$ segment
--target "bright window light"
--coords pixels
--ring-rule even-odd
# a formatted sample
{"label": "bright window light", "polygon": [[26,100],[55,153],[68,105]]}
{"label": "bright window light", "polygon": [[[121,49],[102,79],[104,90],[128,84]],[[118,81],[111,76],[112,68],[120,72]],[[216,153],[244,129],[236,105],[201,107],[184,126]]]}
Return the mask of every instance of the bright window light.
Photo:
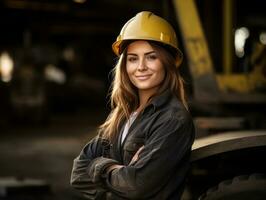
{"label": "bright window light", "polygon": [[259,38],[261,43],[265,45],[266,45],[266,32],[262,32],[262,34],[261,32]]}
{"label": "bright window light", "polygon": [[10,56],[7,52],[3,52],[0,56],[0,76],[2,81],[5,82],[9,82],[12,78],[12,76],[14,65],[12,58]]}
{"label": "bright window light", "polygon": [[235,52],[238,57],[243,57],[245,53],[244,50],[244,48],[246,40],[249,36],[249,31],[246,27],[242,27],[238,29],[235,32],[235,42],[234,40],[235,46]]}
{"label": "bright window light", "polygon": [[64,72],[65,71],[63,71],[55,66],[51,64],[50,64],[45,67],[45,76],[46,80],[47,80],[58,83],[59,84],[64,84],[66,81],[66,76]]}

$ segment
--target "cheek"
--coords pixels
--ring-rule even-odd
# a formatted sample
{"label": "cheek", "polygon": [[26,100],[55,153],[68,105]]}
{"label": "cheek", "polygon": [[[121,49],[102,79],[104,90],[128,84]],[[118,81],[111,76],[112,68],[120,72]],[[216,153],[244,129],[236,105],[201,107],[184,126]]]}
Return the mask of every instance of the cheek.
{"label": "cheek", "polygon": [[127,74],[130,76],[130,75],[134,74],[135,70],[136,72],[136,68],[135,64],[134,64],[130,63],[132,64],[127,64],[126,67]]}
{"label": "cheek", "polygon": [[133,72],[132,71],[131,67],[127,65],[126,67],[126,71],[129,77],[131,76],[129,75]]}
{"label": "cheek", "polygon": [[159,77],[158,78],[160,81],[161,82],[164,80],[165,76],[165,71],[163,68],[159,73]]}
{"label": "cheek", "polygon": [[126,67],[126,71],[129,79],[132,83],[132,78],[134,71],[133,67],[129,65],[127,65]]}
{"label": "cheek", "polygon": [[158,76],[157,75],[158,81],[163,81],[165,77],[165,69],[162,65],[161,63],[160,63],[156,65],[156,69]]}

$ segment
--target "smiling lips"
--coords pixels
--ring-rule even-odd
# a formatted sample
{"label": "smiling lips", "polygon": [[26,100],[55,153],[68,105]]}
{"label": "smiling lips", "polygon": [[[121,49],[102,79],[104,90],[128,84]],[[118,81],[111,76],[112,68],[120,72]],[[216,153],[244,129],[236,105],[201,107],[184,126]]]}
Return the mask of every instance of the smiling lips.
{"label": "smiling lips", "polygon": [[151,74],[146,74],[148,75],[144,74],[146,75],[136,75],[135,77],[139,80],[143,81],[148,79],[153,75]]}

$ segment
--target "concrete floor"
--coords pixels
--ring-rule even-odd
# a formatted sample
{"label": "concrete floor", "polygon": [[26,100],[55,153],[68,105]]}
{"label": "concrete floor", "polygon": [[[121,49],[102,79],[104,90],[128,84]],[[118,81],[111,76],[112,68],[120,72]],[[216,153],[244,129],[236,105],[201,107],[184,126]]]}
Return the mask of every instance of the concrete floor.
{"label": "concrete floor", "polygon": [[96,134],[96,127],[104,120],[105,116],[103,113],[97,113],[88,113],[69,115],[64,115],[52,117],[51,122],[45,126],[35,126],[30,128],[30,126],[7,126],[0,128],[0,178],[8,177],[31,178],[44,180],[51,186],[53,193],[52,198],[48,199],[64,200],[71,199],[81,199],[78,194],[69,187],[69,182],[73,159],[77,156],[85,143]]}

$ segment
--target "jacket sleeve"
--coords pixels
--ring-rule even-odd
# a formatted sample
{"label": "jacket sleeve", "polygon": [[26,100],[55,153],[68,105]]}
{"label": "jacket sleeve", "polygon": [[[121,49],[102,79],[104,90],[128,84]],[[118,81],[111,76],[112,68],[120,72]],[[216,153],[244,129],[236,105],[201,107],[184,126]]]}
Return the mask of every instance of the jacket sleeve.
{"label": "jacket sleeve", "polygon": [[105,199],[106,192],[106,188],[104,186],[102,182],[101,177],[102,170],[104,170],[104,166],[108,166],[111,164],[117,163],[116,161],[108,158],[102,157],[107,154],[106,151],[108,151],[108,144],[97,136],[88,143],[82,150],[78,157],[74,159],[70,183],[72,187],[78,190],[82,193],[89,199]]}
{"label": "jacket sleeve", "polygon": [[[129,166],[125,166],[119,169],[116,169],[109,173],[109,177],[106,181],[107,187],[116,194],[127,199],[146,199],[161,190],[161,188],[165,185],[172,175],[173,171],[178,169],[182,165],[188,164],[189,160],[184,159],[185,156],[189,155],[194,138],[194,128],[192,120],[190,117],[181,119],[178,117],[169,117],[171,118],[153,128],[151,135],[147,140],[142,151],[140,152],[138,161]],[[184,178],[185,174],[180,177]]]}

